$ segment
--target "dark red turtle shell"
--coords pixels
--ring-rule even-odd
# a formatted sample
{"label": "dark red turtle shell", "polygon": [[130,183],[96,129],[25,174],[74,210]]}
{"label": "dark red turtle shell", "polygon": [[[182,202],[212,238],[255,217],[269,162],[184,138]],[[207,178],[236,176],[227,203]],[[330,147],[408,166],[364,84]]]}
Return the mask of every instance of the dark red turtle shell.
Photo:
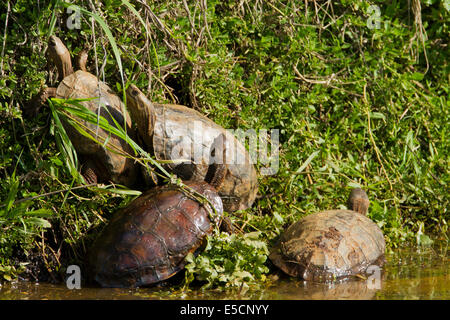
{"label": "dark red turtle shell", "polygon": [[[213,227],[209,213],[210,209],[208,205],[203,205],[174,186],[165,186],[153,188],[137,198],[126,207],[116,213],[94,244],[88,256],[88,263],[93,279],[104,287],[135,287],[149,285],[167,279],[185,267],[184,257],[190,252],[196,251],[201,245],[206,235],[212,233]],[[222,202],[216,190],[206,182],[186,182],[185,184],[205,196],[214,206],[220,218],[223,212]]]}

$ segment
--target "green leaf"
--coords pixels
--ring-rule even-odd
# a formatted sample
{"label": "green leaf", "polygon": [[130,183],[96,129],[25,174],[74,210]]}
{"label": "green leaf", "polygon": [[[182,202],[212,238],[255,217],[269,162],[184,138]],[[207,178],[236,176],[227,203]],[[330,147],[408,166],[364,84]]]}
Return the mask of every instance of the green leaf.
{"label": "green leaf", "polygon": [[53,102],[53,99],[49,99],[48,101],[55,127],[58,132],[55,134],[56,141],[58,148],[62,154],[66,164],[66,166],[74,179],[78,181],[83,180],[77,169],[78,165],[78,160],[76,151],[64,128],[60,119],[58,115],[57,110]]}
{"label": "green leaf", "polygon": [[110,188],[107,186],[105,187],[92,187],[92,190],[104,193],[110,193],[122,195],[138,196],[142,194],[142,192],[137,190],[121,189],[114,188]]}
{"label": "green leaf", "polygon": [[17,193],[19,185],[19,180],[15,177],[15,173],[13,173],[13,174],[11,177],[12,182],[11,180],[9,187],[9,190],[6,201],[5,200],[6,206],[6,210],[4,211],[8,212],[10,211],[13,205],[16,198]]}
{"label": "green leaf", "polygon": [[8,213],[11,209],[14,203],[18,190],[19,184],[19,180],[16,176],[16,172],[17,166],[20,161],[23,152],[23,148],[19,156],[15,167],[10,179],[9,191],[5,202],[6,206],[5,212]]}
{"label": "green leaf", "polygon": [[381,119],[385,121],[386,121],[386,118],[384,114],[379,112],[371,112],[370,115],[371,118],[374,119]]}
{"label": "green leaf", "polygon": [[25,220],[27,224],[28,224],[45,228],[50,228],[51,226],[50,222],[47,221],[47,220],[37,217],[29,217]]}
{"label": "green leaf", "polygon": [[3,278],[8,281],[12,281],[12,280],[11,276],[7,274],[3,274]]}
{"label": "green leaf", "polygon": [[424,76],[424,74],[417,72],[415,72],[411,74],[410,77],[413,80],[419,81],[423,80]]}
{"label": "green leaf", "polygon": [[316,151],[312,152],[305,162],[297,169],[295,173],[298,174],[302,172],[311,162],[319,153],[321,151]]}
{"label": "green leaf", "polygon": [[40,209],[34,210],[26,212],[23,213],[23,216],[27,216],[42,217],[50,217],[54,215],[53,211],[49,209],[42,208]]}
{"label": "green leaf", "polygon": [[427,246],[432,245],[434,242],[430,237],[424,234],[420,234],[418,238],[418,245],[422,245]]}

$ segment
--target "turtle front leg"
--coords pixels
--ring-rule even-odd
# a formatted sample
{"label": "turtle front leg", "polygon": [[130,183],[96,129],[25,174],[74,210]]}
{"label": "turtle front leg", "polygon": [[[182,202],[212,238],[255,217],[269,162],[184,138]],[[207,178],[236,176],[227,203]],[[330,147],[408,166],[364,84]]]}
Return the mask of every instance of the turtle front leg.
{"label": "turtle front leg", "polygon": [[83,177],[85,180],[86,184],[97,184],[99,179],[98,170],[98,169],[94,162],[87,160],[83,165],[81,169],[81,173]]}
{"label": "turtle front leg", "polygon": [[43,89],[28,102],[24,107],[23,111],[25,116],[28,117],[32,117],[36,116],[39,112],[39,111],[42,106],[49,98],[56,97],[56,88],[52,87],[48,87]]}
{"label": "turtle front leg", "polygon": [[238,229],[234,226],[230,218],[228,217],[223,217],[222,221],[220,225],[220,230],[229,234],[231,234],[238,233]]}
{"label": "turtle front leg", "polygon": [[151,188],[158,185],[158,178],[156,174],[153,170],[147,169],[146,167],[142,166],[141,167],[141,171],[144,181],[146,188]]}

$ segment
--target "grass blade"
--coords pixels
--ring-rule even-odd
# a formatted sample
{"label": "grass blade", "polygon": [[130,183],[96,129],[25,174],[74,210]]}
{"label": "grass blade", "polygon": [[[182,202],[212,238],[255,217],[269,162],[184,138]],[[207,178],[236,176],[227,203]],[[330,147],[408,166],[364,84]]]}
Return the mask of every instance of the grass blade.
{"label": "grass blade", "polygon": [[316,151],[311,154],[295,173],[296,174],[300,174],[311,162],[319,153],[319,151]]}
{"label": "grass blade", "polygon": [[[122,3],[126,6],[127,6],[130,11],[135,15],[143,26],[147,35],[150,33],[145,22],[142,18],[137,10],[126,0],[122,0]],[[158,72],[158,76],[162,76],[160,74],[160,66],[158,57],[155,45],[154,44],[152,37],[149,36],[149,37],[157,66]]]}
{"label": "grass blade", "polygon": [[59,149],[62,154],[70,173],[75,180],[80,180],[80,175],[77,168],[78,166],[78,160],[76,152],[71,141],[68,136],[56,111],[56,108],[50,98],[48,101],[54,121],[55,127],[58,131],[55,135],[56,142]]}
{"label": "grass blade", "polygon": [[[88,132],[90,131],[79,119],[97,125],[102,129],[111,134],[115,135],[129,144],[135,153],[143,157],[145,161],[149,161],[151,165],[156,167],[164,174],[166,179],[171,179],[172,175],[163,168],[161,164],[154,159],[134,141],[129,136],[123,128],[116,123],[116,126],[112,125],[102,116],[98,117],[97,114],[86,108],[81,102],[86,101],[86,99],[52,99],[60,114],[65,117],[66,121],[87,138],[100,144],[103,145],[104,141],[99,141],[103,137],[96,138],[94,132]],[[105,145],[105,148],[110,151],[127,157],[132,158],[144,165],[142,159],[130,154],[125,153],[123,150],[112,148],[115,146]]]}
{"label": "grass blade", "polygon": [[55,3],[52,13],[51,19],[49,25],[49,27],[47,35],[49,37],[54,33],[54,29],[56,24],[56,10],[59,6],[60,4],[60,0],[56,0]]}
{"label": "grass blade", "polygon": [[110,29],[104,20],[100,16],[81,7],[70,3],[62,2],[61,5],[67,8],[68,7],[76,8],[80,12],[87,15],[91,17],[98,23],[105,33],[111,45],[114,54],[121,78],[122,84],[123,96],[125,96],[125,84],[123,72],[123,68],[119,49]]}

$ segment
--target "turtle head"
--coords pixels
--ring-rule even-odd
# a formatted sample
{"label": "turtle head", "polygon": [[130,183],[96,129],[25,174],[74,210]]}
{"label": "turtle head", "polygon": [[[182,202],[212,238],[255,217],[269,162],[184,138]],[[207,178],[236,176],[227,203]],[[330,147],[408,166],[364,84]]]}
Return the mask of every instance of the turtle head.
{"label": "turtle head", "polygon": [[360,188],[356,188],[351,191],[351,192],[348,199],[347,205],[348,209],[355,211],[363,215],[367,215],[367,213],[369,205],[369,200],[367,195],[365,191]]}
{"label": "turtle head", "polygon": [[147,146],[147,149],[150,150],[152,146],[152,140],[154,128],[156,120],[156,116],[153,104],[140,90],[139,88],[132,84],[130,84],[126,91],[127,103],[127,108],[130,114],[130,116],[133,122],[136,123],[139,134]]}
{"label": "turtle head", "polygon": [[60,39],[56,36],[52,35],[49,39],[48,48],[48,56],[50,61],[57,67],[59,75],[59,80],[61,80],[65,77],[73,73],[73,71],[70,54],[67,48]]}
{"label": "turtle head", "polygon": [[126,90],[127,96],[130,100],[130,101],[134,101],[138,102],[143,103],[147,102],[147,98],[145,96],[136,85],[132,84],[130,84]]}
{"label": "turtle head", "polygon": [[87,62],[88,56],[88,52],[86,49],[82,49],[84,50],[80,51],[76,58],[76,65],[78,70],[81,70],[87,72],[86,64]]}

